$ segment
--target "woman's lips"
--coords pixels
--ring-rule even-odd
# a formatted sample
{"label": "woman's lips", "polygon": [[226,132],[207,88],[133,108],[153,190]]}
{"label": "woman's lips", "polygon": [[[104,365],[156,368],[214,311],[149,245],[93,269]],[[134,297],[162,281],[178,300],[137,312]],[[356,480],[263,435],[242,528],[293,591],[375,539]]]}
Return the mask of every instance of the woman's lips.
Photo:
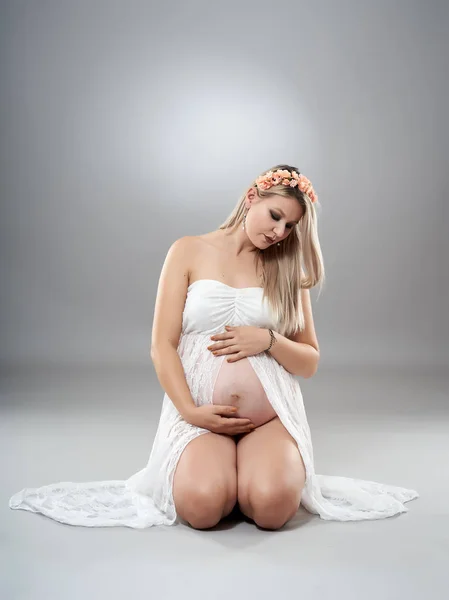
{"label": "woman's lips", "polygon": [[273,240],[269,238],[264,234],[263,234],[267,242],[272,243],[273,243],[274,240]]}

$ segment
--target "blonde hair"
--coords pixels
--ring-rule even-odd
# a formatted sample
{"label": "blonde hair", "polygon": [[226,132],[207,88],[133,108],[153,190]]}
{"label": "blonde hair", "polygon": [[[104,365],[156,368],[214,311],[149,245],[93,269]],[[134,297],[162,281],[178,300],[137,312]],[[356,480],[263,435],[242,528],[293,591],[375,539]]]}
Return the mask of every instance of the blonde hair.
{"label": "blonde hair", "polygon": [[[301,288],[309,289],[320,283],[320,292],[325,280],[323,259],[317,231],[317,215],[315,207],[318,202],[313,203],[307,195],[297,188],[279,184],[265,191],[257,188],[254,181],[248,188],[255,187],[258,195],[261,199],[274,195],[295,198],[303,208],[304,212],[298,224],[293,227],[289,235],[277,247],[276,243],[263,250],[256,248],[256,265],[260,259],[262,265],[263,297],[267,299],[277,322],[277,332],[287,337],[292,335],[299,330],[304,331],[305,322],[301,296]],[[218,228],[234,231],[242,224],[247,191],[239,199],[236,206],[226,220]],[[279,169],[300,172],[296,167],[281,164],[270,168],[262,174]]]}

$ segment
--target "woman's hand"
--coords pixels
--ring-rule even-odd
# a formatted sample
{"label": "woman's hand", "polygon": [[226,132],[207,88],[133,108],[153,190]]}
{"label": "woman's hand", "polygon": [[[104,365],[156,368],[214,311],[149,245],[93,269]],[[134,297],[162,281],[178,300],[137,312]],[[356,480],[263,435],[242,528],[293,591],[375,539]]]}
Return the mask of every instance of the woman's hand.
{"label": "woman's hand", "polygon": [[215,433],[230,435],[236,435],[249,432],[255,429],[255,425],[247,418],[233,418],[237,411],[237,407],[226,405],[205,404],[201,406],[192,408],[184,417],[186,421],[194,425],[208,430]]}
{"label": "woman's hand", "polygon": [[232,354],[232,357],[228,358],[226,362],[235,362],[245,357],[255,355],[266,350],[270,344],[271,338],[268,329],[251,326],[237,326],[235,327],[225,326],[225,332],[211,336],[211,340],[218,342],[208,346],[208,350],[212,351],[214,355],[218,356],[224,354]]}

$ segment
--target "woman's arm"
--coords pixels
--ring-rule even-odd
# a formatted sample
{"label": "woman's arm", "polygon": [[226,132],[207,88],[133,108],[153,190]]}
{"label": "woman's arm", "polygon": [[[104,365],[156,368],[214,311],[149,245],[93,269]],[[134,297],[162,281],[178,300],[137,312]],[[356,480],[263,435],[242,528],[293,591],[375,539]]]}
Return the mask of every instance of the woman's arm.
{"label": "woman's arm", "polygon": [[293,335],[289,338],[285,337],[277,332],[272,331],[277,341],[273,344],[269,352],[284,368],[294,375],[298,375],[306,378],[310,378],[316,373],[320,357],[320,351],[315,330],[310,297],[310,293],[308,289],[301,289],[301,299],[305,322],[305,326],[304,330]]}
{"label": "woman's arm", "polygon": [[165,345],[161,345],[156,349],[151,349],[151,358],[155,368],[159,382],[164,390],[172,401],[179,413],[184,418],[196,407],[187,384],[182,364],[177,349],[169,344]]}
{"label": "woman's arm", "polygon": [[191,240],[186,236],[175,241],[169,249],[160,276],[155,306],[150,354],[160,383],[180,414],[184,417],[195,407],[194,402],[187,384],[181,359],[177,351],[182,327],[182,316],[188,289]]}
{"label": "woman's arm", "polygon": [[317,370],[320,355],[318,350],[307,343],[297,342],[286,337],[277,332],[273,331],[276,341],[272,346],[269,352],[284,368],[292,374],[308,378],[312,377]]}

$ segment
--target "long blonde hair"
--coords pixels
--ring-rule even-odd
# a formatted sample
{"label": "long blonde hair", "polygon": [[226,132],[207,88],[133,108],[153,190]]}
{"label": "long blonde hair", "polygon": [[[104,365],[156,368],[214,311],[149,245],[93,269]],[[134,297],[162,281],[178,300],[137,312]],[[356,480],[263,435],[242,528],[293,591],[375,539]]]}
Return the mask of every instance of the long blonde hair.
{"label": "long blonde hair", "polygon": [[[301,296],[301,288],[309,289],[320,283],[320,292],[324,283],[325,275],[323,259],[317,231],[317,216],[315,206],[318,202],[313,203],[308,196],[297,188],[279,184],[265,191],[257,188],[254,180],[248,188],[256,187],[258,196],[262,199],[274,194],[282,196],[295,198],[303,208],[304,213],[298,224],[293,227],[291,232],[279,245],[275,244],[263,250],[256,248],[256,265],[260,259],[262,265],[263,297],[267,299],[277,322],[277,332],[287,337],[299,330],[304,331],[305,322]],[[241,225],[245,209],[245,200],[247,191],[239,199],[232,212],[219,228],[234,231]],[[266,170],[262,174],[279,169],[300,172],[296,167],[280,164]]]}

